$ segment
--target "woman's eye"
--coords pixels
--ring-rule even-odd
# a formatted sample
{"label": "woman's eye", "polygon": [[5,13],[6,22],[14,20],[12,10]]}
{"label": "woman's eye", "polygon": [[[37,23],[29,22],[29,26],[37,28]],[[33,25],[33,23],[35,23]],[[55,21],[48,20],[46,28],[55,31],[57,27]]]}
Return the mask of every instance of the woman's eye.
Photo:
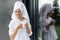
{"label": "woman's eye", "polygon": [[14,12],[17,13],[17,11]]}
{"label": "woman's eye", "polygon": [[20,10],[19,12],[21,12]]}

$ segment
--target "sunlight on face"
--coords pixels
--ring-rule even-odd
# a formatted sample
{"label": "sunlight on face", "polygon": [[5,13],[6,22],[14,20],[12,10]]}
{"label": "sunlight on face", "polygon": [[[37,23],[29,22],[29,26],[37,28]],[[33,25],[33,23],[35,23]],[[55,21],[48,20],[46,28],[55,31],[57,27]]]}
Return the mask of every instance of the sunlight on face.
{"label": "sunlight on face", "polygon": [[15,11],[16,15],[22,15],[22,14],[20,9],[18,9]]}
{"label": "sunlight on face", "polygon": [[17,9],[15,12],[17,18],[23,17],[22,16],[22,14],[20,9]]}
{"label": "sunlight on face", "polygon": [[50,12],[49,11],[47,15],[48,17],[52,16],[52,10]]}

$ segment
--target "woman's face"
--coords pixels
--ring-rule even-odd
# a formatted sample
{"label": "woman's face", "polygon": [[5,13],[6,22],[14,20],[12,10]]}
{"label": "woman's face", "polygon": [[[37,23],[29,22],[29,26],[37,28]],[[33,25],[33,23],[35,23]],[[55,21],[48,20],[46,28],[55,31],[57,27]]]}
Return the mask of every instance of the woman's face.
{"label": "woman's face", "polygon": [[17,17],[21,17],[22,15],[20,8],[19,10],[18,8],[15,12],[15,13]]}
{"label": "woman's face", "polygon": [[47,16],[49,17],[52,16],[52,11],[48,12]]}

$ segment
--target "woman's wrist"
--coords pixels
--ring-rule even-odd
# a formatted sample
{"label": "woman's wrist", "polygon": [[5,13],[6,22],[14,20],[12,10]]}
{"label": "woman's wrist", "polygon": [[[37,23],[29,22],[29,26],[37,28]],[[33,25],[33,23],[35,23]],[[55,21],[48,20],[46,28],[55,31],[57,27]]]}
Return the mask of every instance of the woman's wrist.
{"label": "woman's wrist", "polygon": [[18,31],[20,29],[16,28],[15,31]]}

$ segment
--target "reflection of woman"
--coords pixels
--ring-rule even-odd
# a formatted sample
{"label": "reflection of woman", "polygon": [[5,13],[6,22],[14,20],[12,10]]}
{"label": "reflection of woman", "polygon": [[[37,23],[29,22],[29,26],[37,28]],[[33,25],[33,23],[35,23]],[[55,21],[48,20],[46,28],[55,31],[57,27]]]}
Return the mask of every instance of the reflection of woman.
{"label": "reflection of woman", "polygon": [[14,11],[13,9],[12,18],[11,16],[12,20],[10,21],[9,28],[9,34],[10,40],[30,40],[29,36],[33,35],[32,34],[31,27],[29,20],[29,17],[25,6],[22,2],[18,1],[17,1],[14,6]]}
{"label": "reflection of woman", "polygon": [[46,4],[41,8],[40,13],[42,14],[40,18],[43,19],[40,21],[42,21],[41,23],[42,25],[41,24],[42,28],[43,35],[41,36],[43,36],[43,40],[56,40],[57,39],[57,35],[54,27],[55,22],[56,21],[49,16],[52,16],[52,8],[50,4]]}

